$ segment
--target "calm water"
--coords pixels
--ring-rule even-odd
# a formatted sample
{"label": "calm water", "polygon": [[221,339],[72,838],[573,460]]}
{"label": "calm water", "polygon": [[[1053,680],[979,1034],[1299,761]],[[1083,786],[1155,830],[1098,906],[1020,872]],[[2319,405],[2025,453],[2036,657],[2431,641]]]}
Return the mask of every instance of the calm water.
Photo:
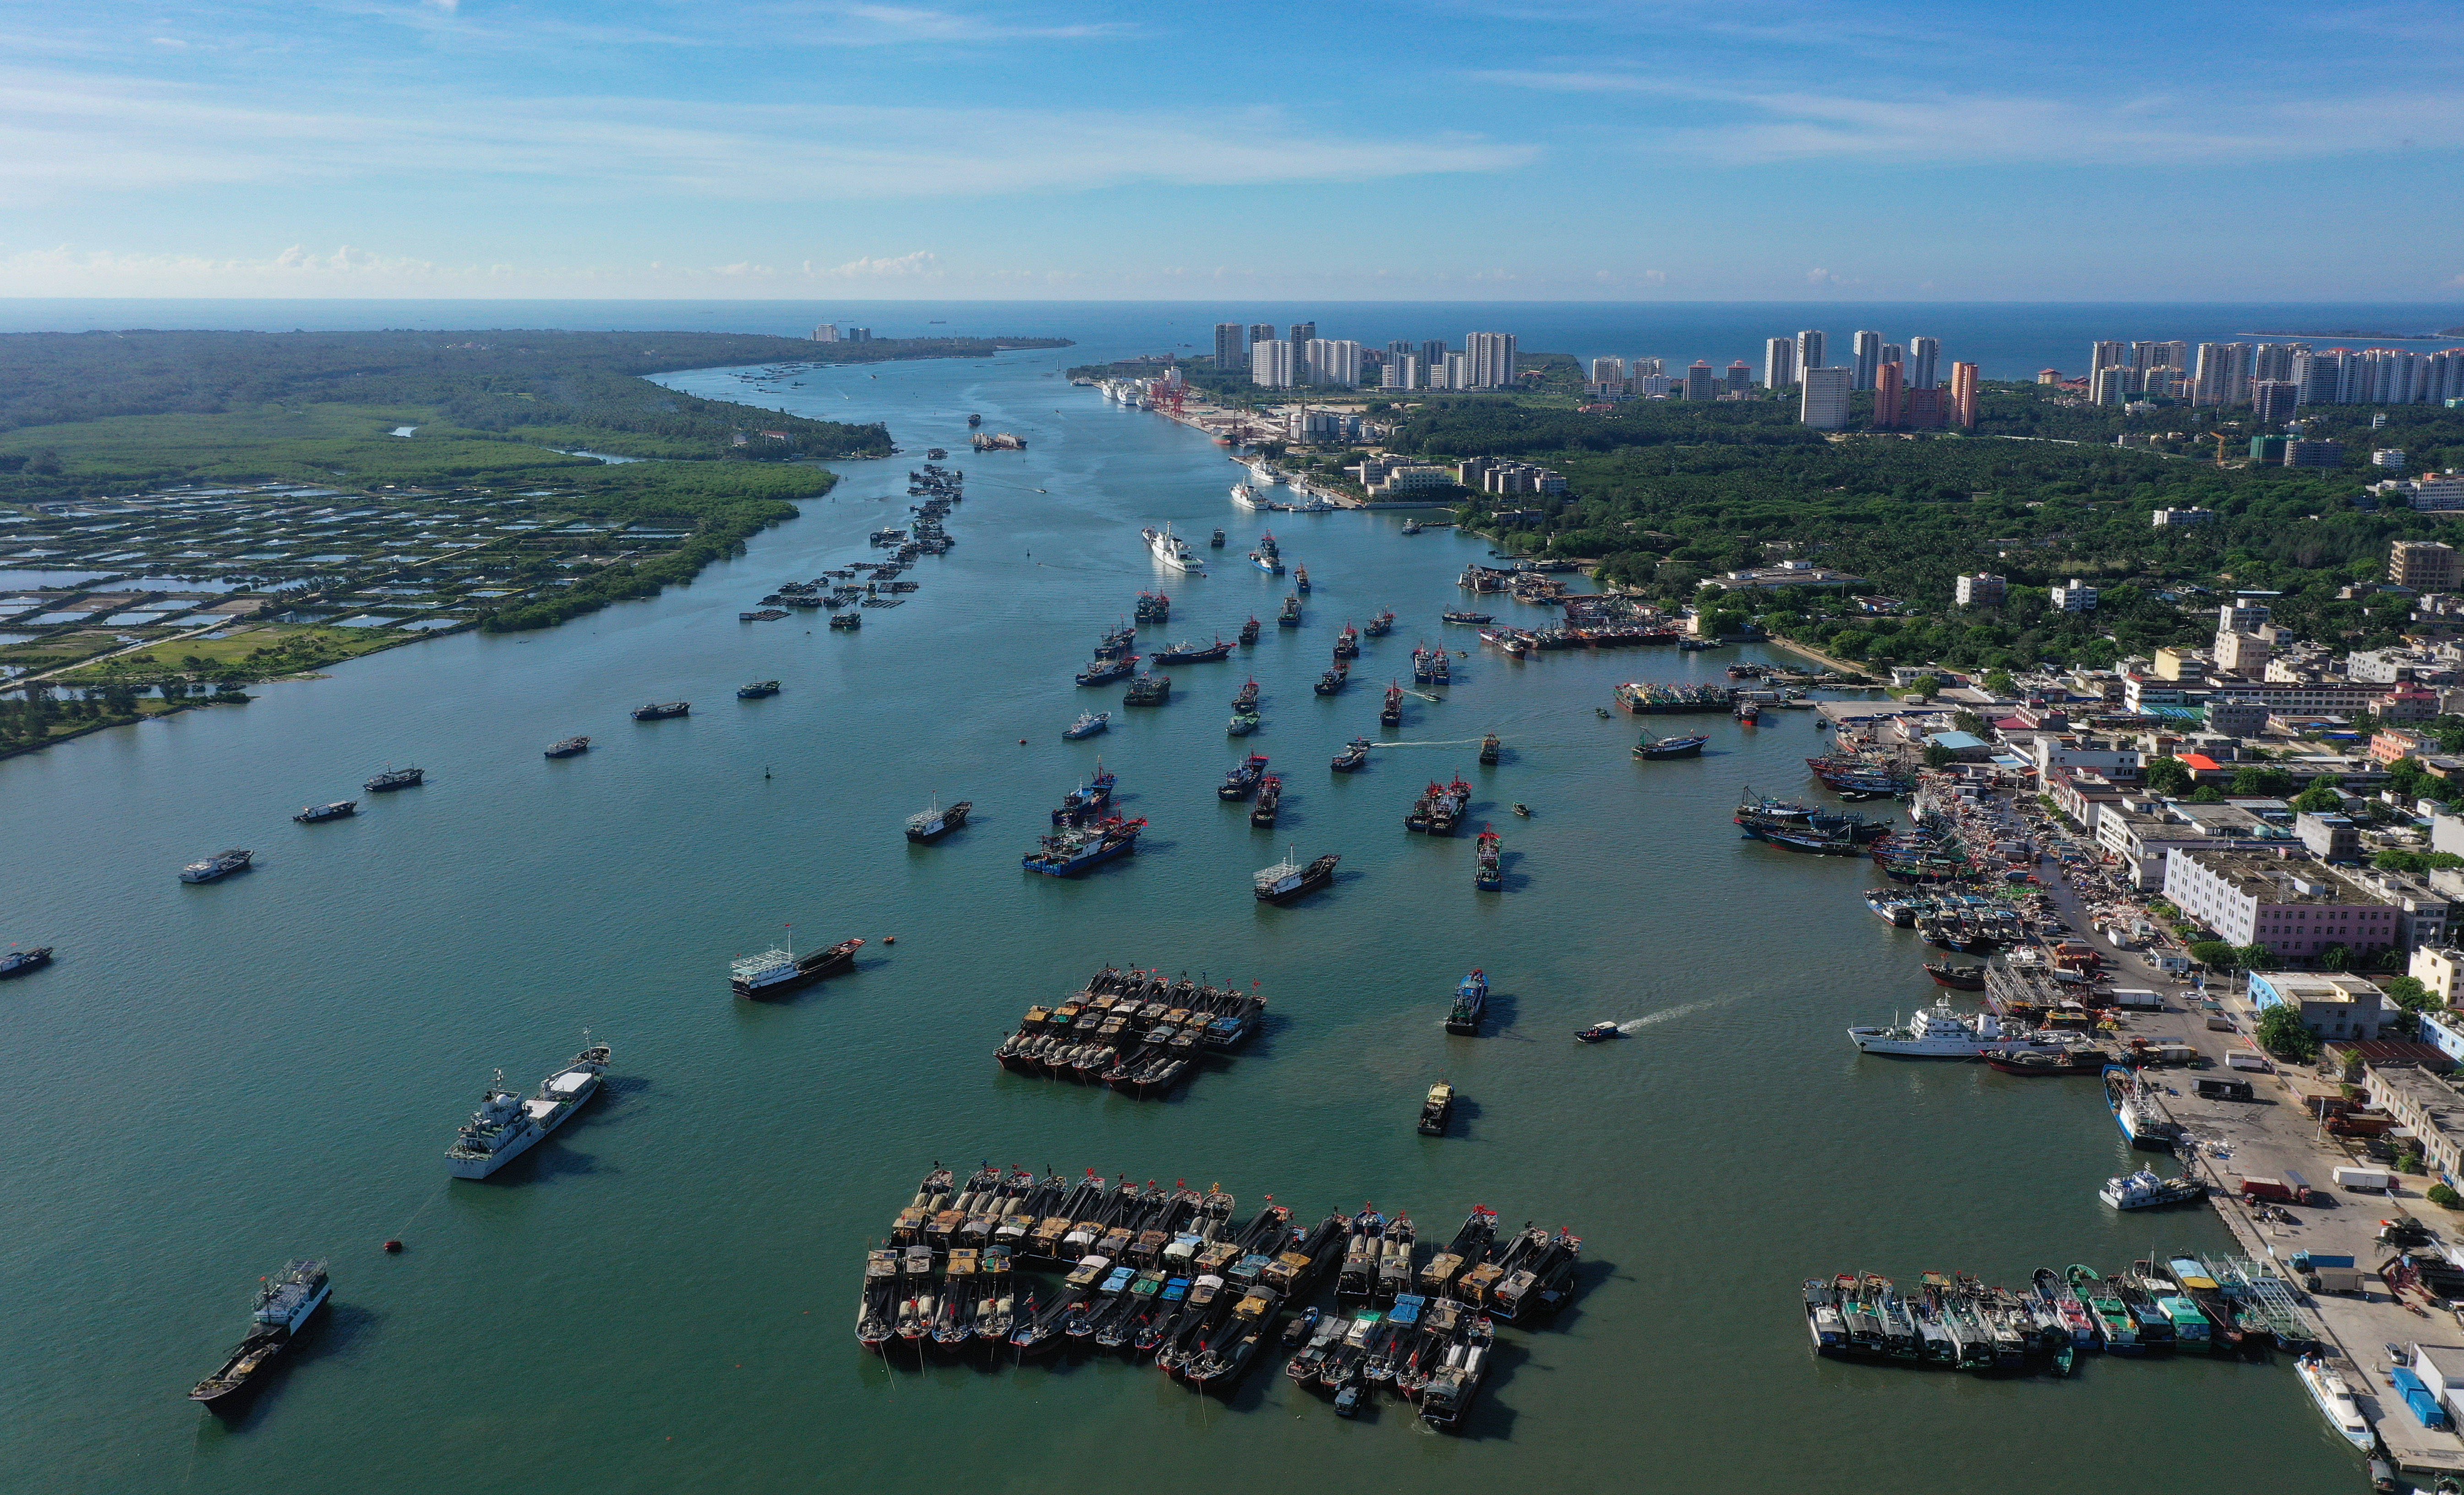
{"label": "calm water", "polygon": [[[1159,579],[1136,539],[1142,521],[1255,536],[1224,493],[1236,472],[1200,437],[1043,377],[1096,348],[808,377],[801,409],[891,422],[910,450],[962,442],[964,411],[1030,437],[1026,453],[970,457],[954,554],[917,567],[924,590],[850,637],[734,619],[766,585],[864,555],[864,533],[904,513],[904,460],[855,466],[837,493],[690,587],[539,634],[440,639],[212,710],[0,763],[11,828],[0,938],[58,944],[56,968],[0,989],[0,1120],[17,1139],[0,1200],[0,1281],[12,1307],[0,1487],[69,1491],[322,1492],[375,1488],[940,1491],[970,1468],[1002,1490],[1218,1488],[1250,1469],[1358,1489],[1489,1490],[1507,1481],[1673,1489],[2112,1490],[2358,1489],[2361,1473],[2280,1366],[2092,1363],[2077,1381],[2001,1381],[1814,1362],[1793,1291],[1808,1273],[1964,1267],[1992,1279],[2225,1238],[2205,1216],[2122,1223],[2092,1194],[2126,1158],[2094,1087],[1857,1058],[1840,1029],[1928,1000],[1918,943],[1865,912],[1868,864],[1798,859],[1736,838],[1726,817],[1741,786],[1798,792],[1816,736],[1802,714],[1755,731],[1705,717],[1714,750],[1699,762],[1634,763],[1635,721],[1595,716],[1617,680],[1714,674],[1730,655],[1475,656],[1357,777],[1327,771],[1417,637],[1479,647],[1435,619],[1479,542],[1383,516],[1280,517],[1278,538],[1317,583],[1303,630],[1273,628],[1236,663],[1176,667],[1173,705],[1136,713],[1067,677],[1140,588],[1169,583],[1177,639],[1269,617],[1283,587],[1250,570]],[[850,1336],[860,1256],[932,1162],[979,1159],[1204,1182],[1310,1213],[1373,1200],[1446,1235],[1475,1202],[1585,1236],[1585,1294],[1553,1328],[1505,1330],[1506,1351],[1464,1437],[1429,1434],[1396,1401],[1353,1424],[1265,1366],[1225,1404],[1123,1363],[892,1371]],[[1161,1105],[1002,1074],[989,1054],[1023,1006],[1067,991],[1106,959],[1263,983],[1276,1019],[1265,1041]],[[617,1053],[605,1098],[495,1182],[447,1186],[438,1154],[495,1066],[525,1088],[572,1051],[585,1023]],[[310,1251],[333,1258],[331,1315],[244,1418],[219,1423],[181,1396],[240,1332],[255,1277]],[[1101,757],[1152,827],[1137,857],[1067,884],[1018,869],[1047,806]],[[865,934],[863,970],[772,1006],[731,1000],[723,965],[794,923],[799,945]],[[1265,685],[1266,728],[1247,741],[1289,776],[1283,827],[1260,833],[1216,797],[1229,697],[1250,671]],[[1472,843],[1406,835],[1399,819],[1423,780],[1459,771],[1507,840],[1509,890],[1471,890]],[[1292,846],[1345,854],[1336,889],[1287,911],[1255,906],[1247,876]],[[1331,701],[1309,693],[1336,629],[1385,605],[1404,619]],[[432,779],[320,827],[286,816],[407,761]],[[1439,1025],[1452,983],[1476,964],[1500,989],[1490,1037],[1449,1038]],[[976,823],[937,848],[910,848],[897,823],[934,795],[976,802]],[[231,845],[257,850],[257,871],[203,889],[175,882],[179,864]],[[1419,1097],[1442,1077],[1470,1102],[1455,1136],[1416,1136]],[[1121,725],[1089,743],[1057,740],[1074,712],[1104,705]],[[1638,1024],[1626,1043],[1582,1048],[1570,1031],[1603,1017]],[[637,726],[627,707],[680,695],[693,717]],[[564,762],[539,749],[579,731],[600,745]],[[739,704],[734,686],[772,675],[784,694]],[[1492,729],[1508,757],[1481,770],[1472,741]]]}

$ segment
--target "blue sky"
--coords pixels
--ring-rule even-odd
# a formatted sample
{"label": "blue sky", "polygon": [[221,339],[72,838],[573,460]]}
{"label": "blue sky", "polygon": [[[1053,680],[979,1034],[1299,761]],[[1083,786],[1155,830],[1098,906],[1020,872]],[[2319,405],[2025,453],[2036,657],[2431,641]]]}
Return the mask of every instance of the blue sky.
{"label": "blue sky", "polygon": [[183,5],[15,5],[0,20],[0,295],[1505,299],[1946,299],[2439,300],[2464,298],[2464,87],[2445,65],[2464,50],[2464,6],[2400,4],[1618,4],[886,5],[788,0],[198,0]]}

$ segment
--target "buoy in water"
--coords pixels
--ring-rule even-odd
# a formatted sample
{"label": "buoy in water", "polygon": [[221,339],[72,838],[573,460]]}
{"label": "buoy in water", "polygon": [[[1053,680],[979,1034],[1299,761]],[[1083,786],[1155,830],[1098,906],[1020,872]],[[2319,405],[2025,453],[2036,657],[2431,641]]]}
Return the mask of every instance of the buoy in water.
{"label": "buoy in water", "polygon": [[885,935],[883,942],[886,946],[891,945],[894,945],[896,941],[896,935]]}
{"label": "buoy in water", "polygon": [[1026,738],[1019,738],[1020,745],[1027,745],[1028,739]]}
{"label": "buoy in water", "polygon": [[404,1248],[402,1240],[396,1239],[389,1239],[383,1242],[383,1249],[388,1254],[399,1254]]}

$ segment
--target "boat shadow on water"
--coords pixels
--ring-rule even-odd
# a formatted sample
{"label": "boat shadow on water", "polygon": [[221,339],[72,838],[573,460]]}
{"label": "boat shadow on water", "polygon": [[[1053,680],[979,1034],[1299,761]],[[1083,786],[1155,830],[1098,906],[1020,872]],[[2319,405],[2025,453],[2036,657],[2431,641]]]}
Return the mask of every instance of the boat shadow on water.
{"label": "boat shadow on water", "polygon": [[355,1360],[381,1328],[387,1316],[371,1307],[331,1298],[275,1363],[235,1395],[204,1408],[198,1434],[200,1440],[247,1435],[269,1417],[295,1378],[324,1362]]}

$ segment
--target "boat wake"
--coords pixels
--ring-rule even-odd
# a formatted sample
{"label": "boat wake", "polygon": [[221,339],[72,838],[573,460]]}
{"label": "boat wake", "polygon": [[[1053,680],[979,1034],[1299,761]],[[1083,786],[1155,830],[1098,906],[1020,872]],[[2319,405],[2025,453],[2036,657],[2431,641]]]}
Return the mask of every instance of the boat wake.
{"label": "boat wake", "polygon": [[1630,1035],[1637,1033],[1649,1026],[1705,1009],[1727,1004],[1742,999],[1732,996],[1700,1000],[1666,1009],[1617,1024],[1619,1032]]}

